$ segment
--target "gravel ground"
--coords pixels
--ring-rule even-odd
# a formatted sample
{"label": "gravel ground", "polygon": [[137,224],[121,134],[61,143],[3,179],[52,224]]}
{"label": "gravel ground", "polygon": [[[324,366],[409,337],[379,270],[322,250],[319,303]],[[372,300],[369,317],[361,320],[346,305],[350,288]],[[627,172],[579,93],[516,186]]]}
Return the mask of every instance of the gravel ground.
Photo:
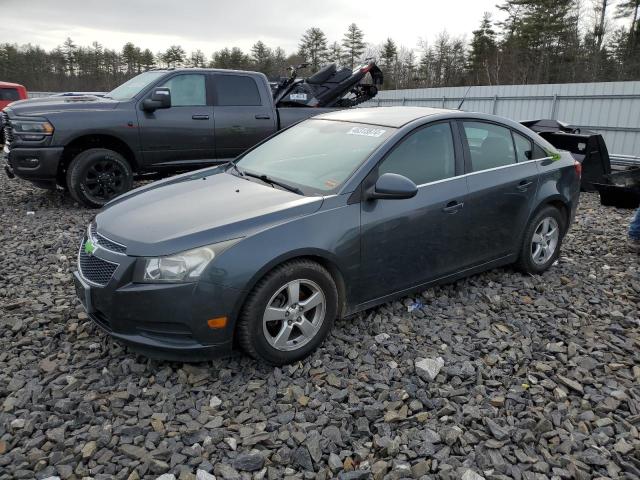
{"label": "gravel ground", "polygon": [[524,276],[510,269],[499,269],[388,304],[336,324],[333,334],[309,360],[286,368],[266,368],[245,357],[198,364],[163,363],[140,357],[109,339],[88,321],[75,300],[71,278],[79,239],[92,214],[58,195],[0,177],[0,479],[62,478],[131,479],[291,478],[394,479],[406,478],[491,479],[640,478],[640,339],[639,334],[640,268],[638,256],[627,252],[623,236],[632,212],[600,207],[596,195],[583,195],[580,210],[558,265],[541,277]]}

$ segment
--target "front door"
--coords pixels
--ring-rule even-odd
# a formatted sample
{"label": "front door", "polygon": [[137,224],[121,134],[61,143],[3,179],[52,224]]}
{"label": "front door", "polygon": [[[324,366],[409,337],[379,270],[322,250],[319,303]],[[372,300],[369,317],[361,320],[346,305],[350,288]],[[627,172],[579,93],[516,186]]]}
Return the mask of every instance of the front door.
{"label": "front door", "polygon": [[215,119],[216,155],[219,160],[225,160],[234,158],[275,132],[277,123],[274,112],[273,100],[269,91],[261,93],[253,77],[248,75],[225,73],[218,73],[213,76],[215,92]]}
{"label": "front door", "polygon": [[444,122],[421,127],[400,141],[378,166],[376,177],[384,173],[394,173],[403,175],[414,181],[418,187],[418,194],[411,199],[363,201],[361,205],[361,297],[364,302],[432,280],[444,277],[464,268],[467,262],[466,235],[467,214],[466,209],[467,184],[465,177],[457,177],[456,160],[453,132],[449,122]]}
{"label": "front door", "polygon": [[532,142],[525,137],[505,127],[486,122],[470,121],[462,121],[462,132],[463,142],[469,162],[467,163],[469,194],[467,203],[469,215],[469,244],[473,246],[475,260],[477,264],[501,258],[518,250],[522,233],[531,210],[538,183],[538,172],[537,163],[532,159],[533,151],[531,145],[528,151],[525,145]]}
{"label": "front door", "polygon": [[155,87],[168,87],[171,92],[172,104],[170,108],[160,109],[150,112],[139,109],[138,114],[140,129],[140,138],[145,166],[171,166],[205,164],[215,160],[215,145],[213,107],[208,100],[206,75],[197,73],[181,73],[172,77],[162,84]]}

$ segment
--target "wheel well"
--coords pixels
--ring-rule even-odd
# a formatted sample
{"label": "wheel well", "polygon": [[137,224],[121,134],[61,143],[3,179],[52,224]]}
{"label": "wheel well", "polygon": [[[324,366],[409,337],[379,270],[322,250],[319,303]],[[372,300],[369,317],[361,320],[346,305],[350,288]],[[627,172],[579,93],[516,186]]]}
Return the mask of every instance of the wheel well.
{"label": "wheel well", "polygon": [[547,206],[552,206],[556,208],[560,211],[562,216],[564,220],[564,231],[566,232],[569,226],[569,219],[570,221],[569,214],[570,214],[569,209],[565,203],[558,199],[554,199],[544,203],[540,205],[540,206],[535,213],[541,209]]}
{"label": "wheel well", "polygon": [[66,185],[66,172],[71,162],[79,153],[92,148],[105,148],[115,151],[124,157],[131,167],[133,171],[137,171],[137,165],[135,159],[135,154],[125,142],[114,136],[100,134],[84,135],[76,139],[69,143],[63,150],[62,159],[58,168],[57,177],[58,184],[62,185]]}
{"label": "wheel well", "polygon": [[[240,314],[249,295],[248,294],[258,283],[263,278],[275,269],[282,265],[295,260],[310,260],[324,267],[330,274],[335,282],[338,294],[338,317],[346,316],[347,310],[346,285],[342,274],[336,265],[326,258],[316,255],[302,255],[294,257],[288,258],[272,266],[253,282],[247,293],[242,300],[239,307],[236,312],[236,316]],[[234,342],[235,340],[235,328],[234,326]]]}

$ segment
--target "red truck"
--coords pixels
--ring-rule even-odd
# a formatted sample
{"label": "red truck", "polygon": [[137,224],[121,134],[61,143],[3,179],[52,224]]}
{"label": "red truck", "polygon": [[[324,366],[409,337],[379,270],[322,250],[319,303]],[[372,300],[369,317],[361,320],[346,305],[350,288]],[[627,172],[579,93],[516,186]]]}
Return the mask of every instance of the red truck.
{"label": "red truck", "polygon": [[[19,84],[0,81],[0,111],[1,111],[12,102],[19,100],[27,99],[27,91],[25,87]],[[2,123],[0,119],[0,145],[4,144],[4,135]]]}

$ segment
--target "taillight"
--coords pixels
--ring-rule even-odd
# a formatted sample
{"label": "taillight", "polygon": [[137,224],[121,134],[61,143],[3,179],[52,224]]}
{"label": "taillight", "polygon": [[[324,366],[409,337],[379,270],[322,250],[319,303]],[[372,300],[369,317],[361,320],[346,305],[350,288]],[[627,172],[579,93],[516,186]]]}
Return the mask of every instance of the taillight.
{"label": "taillight", "polygon": [[372,67],[372,65],[370,64],[361,68],[360,71],[363,73],[367,73]]}
{"label": "taillight", "polygon": [[582,164],[576,160],[574,160],[574,167],[577,175],[579,179],[581,179],[582,173]]}

